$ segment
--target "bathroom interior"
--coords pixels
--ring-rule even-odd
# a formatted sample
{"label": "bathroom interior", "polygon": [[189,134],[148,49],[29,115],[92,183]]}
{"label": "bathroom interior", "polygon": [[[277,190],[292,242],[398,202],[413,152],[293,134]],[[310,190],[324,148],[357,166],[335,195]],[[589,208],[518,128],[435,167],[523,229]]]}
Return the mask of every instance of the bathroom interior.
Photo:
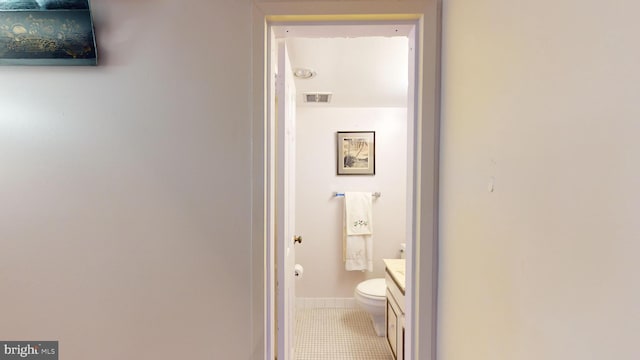
{"label": "bathroom interior", "polygon": [[[404,287],[404,260],[398,260],[406,255],[407,232],[411,227],[407,206],[408,156],[410,150],[407,109],[409,68],[409,40],[407,36],[395,36],[393,29],[385,34],[359,37],[336,36],[328,37],[285,37],[293,70],[298,69],[301,76],[295,79],[296,91],[296,202],[295,221],[296,233],[305,239],[296,248],[296,262],[303,267],[303,273],[295,282],[297,319],[295,341],[297,359],[402,359],[402,332],[395,333],[397,327],[401,329],[404,288],[393,298],[395,307],[388,305],[388,282],[400,277]],[[364,192],[379,193],[372,197],[373,233],[373,271],[346,271],[343,256],[343,217],[345,196],[335,196],[347,192]],[[375,175],[337,175],[336,134],[340,131],[375,131]],[[305,94],[331,94],[329,101],[324,103],[307,102]],[[341,339],[335,340],[314,332],[322,328]],[[394,276],[385,275],[389,266]],[[343,327],[340,331],[331,327],[337,324]],[[390,324],[391,311],[394,323]]]}

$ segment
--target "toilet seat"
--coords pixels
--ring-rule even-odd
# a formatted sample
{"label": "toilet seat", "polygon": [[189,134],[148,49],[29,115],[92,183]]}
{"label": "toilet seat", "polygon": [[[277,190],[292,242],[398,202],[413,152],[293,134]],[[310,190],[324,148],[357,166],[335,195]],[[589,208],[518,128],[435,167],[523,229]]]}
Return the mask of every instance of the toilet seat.
{"label": "toilet seat", "polygon": [[384,278],[375,278],[377,279],[372,279],[361,282],[356,288],[357,293],[363,297],[375,300],[382,300],[386,298],[386,283]]}

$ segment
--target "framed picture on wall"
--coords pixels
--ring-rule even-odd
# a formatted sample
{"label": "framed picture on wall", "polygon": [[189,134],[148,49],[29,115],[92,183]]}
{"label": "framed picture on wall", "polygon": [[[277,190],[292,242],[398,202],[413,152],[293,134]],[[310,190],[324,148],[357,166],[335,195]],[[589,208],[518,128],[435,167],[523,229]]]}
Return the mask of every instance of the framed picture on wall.
{"label": "framed picture on wall", "polygon": [[337,175],[375,175],[375,131],[350,131],[348,132],[337,132]]}
{"label": "framed picture on wall", "polygon": [[0,65],[35,65],[40,66],[65,65],[74,65],[93,66],[97,65],[97,55],[92,16],[90,11],[89,0],[0,0]]}

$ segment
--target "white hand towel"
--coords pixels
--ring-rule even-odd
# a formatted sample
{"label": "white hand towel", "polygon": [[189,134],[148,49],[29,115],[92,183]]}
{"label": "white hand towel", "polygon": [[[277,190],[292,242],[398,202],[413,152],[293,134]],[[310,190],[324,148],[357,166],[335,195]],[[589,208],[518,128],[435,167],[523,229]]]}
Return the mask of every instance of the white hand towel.
{"label": "white hand towel", "polygon": [[373,243],[372,235],[351,235],[346,237],[345,269],[348,271],[373,271],[372,249]]}
{"label": "white hand towel", "polygon": [[345,192],[345,208],[347,224],[347,235],[369,235],[373,233],[372,214],[372,194],[364,192]]}
{"label": "white hand towel", "polygon": [[346,270],[351,271],[363,270],[373,271],[373,258],[372,254],[373,244],[372,203],[372,193],[354,193],[346,192],[345,197],[343,237],[343,252]]}

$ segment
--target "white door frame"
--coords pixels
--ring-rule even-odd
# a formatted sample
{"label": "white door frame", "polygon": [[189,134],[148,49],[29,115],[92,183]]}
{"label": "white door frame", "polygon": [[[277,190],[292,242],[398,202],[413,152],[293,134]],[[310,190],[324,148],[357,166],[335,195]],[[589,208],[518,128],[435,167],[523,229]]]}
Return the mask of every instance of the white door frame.
{"label": "white door frame", "polygon": [[407,260],[407,295],[410,299],[407,311],[407,359],[436,360],[437,244],[439,103],[440,43],[441,11],[440,0],[426,0],[417,2],[377,1],[304,2],[256,1],[253,8],[254,63],[254,119],[252,133],[253,153],[252,262],[252,289],[254,301],[252,311],[253,332],[252,337],[253,359],[273,360],[275,343],[273,258],[274,208],[275,179],[273,171],[275,154],[273,150],[273,125],[268,120],[273,112],[267,99],[272,80],[267,78],[270,36],[269,26],[274,23],[293,22],[390,21],[411,20],[416,22],[416,59],[418,72],[415,77],[414,105],[407,108],[414,118],[413,134],[415,146],[412,158],[414,172],[408,190],[413,200],[411,240],[407,242],[407,253],[411,256]]}

